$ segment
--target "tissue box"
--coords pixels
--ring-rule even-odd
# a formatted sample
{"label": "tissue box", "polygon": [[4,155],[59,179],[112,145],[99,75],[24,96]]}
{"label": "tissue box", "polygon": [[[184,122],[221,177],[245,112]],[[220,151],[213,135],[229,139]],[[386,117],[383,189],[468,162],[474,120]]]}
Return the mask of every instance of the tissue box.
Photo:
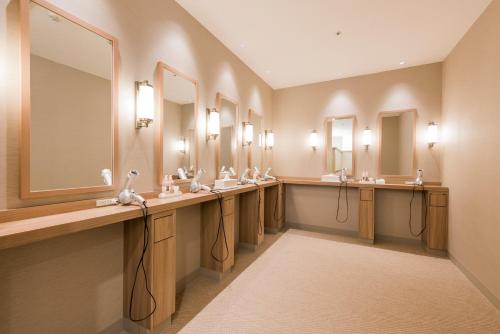
{"label": "tissue box", "polygon": [[327,174],[329,175],[322,175],[321,177],[321,181],[324,182],[340,182],[340,177],[337,175],[331,174]]}
{"label": "tissue box", "polygon": [[214,189],[227,189],[236,188],[238,180],[236,179],[217,179],[216,181],[215,179]]}

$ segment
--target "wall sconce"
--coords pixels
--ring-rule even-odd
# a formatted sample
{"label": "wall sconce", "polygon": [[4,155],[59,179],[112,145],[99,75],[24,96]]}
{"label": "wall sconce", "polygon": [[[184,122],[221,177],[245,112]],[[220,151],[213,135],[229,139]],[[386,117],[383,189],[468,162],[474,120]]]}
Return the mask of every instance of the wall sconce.
{"label": "wall sconce", "polygon": [[432,148],[435,144],[439,142],[438,124],[433,122],[431,122],[428,124],[427,133],[427,141],[430,148]]}
{"label": "wall sconce", "polygon": [[152,123],[154,119],[154,90],[152,85],[146,80],[141,82],[137,81],[136,82],[136,129],[139,129],[143,127],[148,127],[150,123]]}
{"label": "wall sconce", "polygon": [[261,147],[263,146],[263,137],[262,133],[259,133],[258,136],[258,146]]}
{"label": "wall sconce", "polygon": [[215,108],[211,109],[207,108],[207,140],[209,140],[212,138],[215,140],[220,133],[220,114]]}
{"label": "wall sconce", "polygon": [[177,143],[177,150],[181,153],[185,154],[186,152],[187,147],[186,138],[181,138]]}
{"label": "wall sconce", "polygon": [[249,146],[252,144],[253,140],[253,124],[250,122],[243,122],[243,146]]}
{"label": "wall sconce", "polygon": [[264,146],[265,150],[272,150],[272,149],[274,146],[274,132],[273,134],[272,130],[265,130],[264,139]]}
{"label": "wall sconce", "polygon": [[315,130],[314,130],[310,133],[309,140],[310,145],[315,152],[316,150],[319,145],[319,139],[318,132]]}
{"label": "wall sconce", "polygon": [[363,130],[363,133],[362,142],[365,147],[365,150],[368,150],[369,146],[372,145],[372,130],[367,127]]}

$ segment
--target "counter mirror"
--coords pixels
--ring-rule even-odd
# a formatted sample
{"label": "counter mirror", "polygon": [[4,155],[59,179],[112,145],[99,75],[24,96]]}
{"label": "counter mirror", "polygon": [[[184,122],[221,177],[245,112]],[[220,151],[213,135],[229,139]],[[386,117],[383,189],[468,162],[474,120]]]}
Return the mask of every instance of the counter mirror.
{"label": "counter mirror", "polygon": [[256,166],[261,171],[263,171],[263,150],[262,141],[263,131],[262,120],[262,116],[258,114],[253,110],[249,110],[249,120],[253,126],[253,139],[248,149],[248,168],[252,168]]}
{"label": "counter mirror", "polygon": [[343,117],[327,118],[325,121],[325,167],[327,174],[332,174],[340,172],[343,168],[347,168],[347,175],[354,176],[355,166],[355,134],[356,118],[353,116],[345,116]]}
{"label": "counter mirror", "polygon": [[[114,183],[112,176],[116,171],[117,115],[116,110],[117,84],[117,41],[111,36],[44,1],[34,1],[20,0],[21,16],[22,98],[21,161],[21,198],[34,198],[106,191],[112,190]],[[106,185],[101,174],[104,169],[109,177]]]}
{"label": "counter mirror", "polygon": [[180,183],[193,177],[197,169],[197,136],[196,125],[197,115],[198,87],[197,81],[191,78],[170,66],[160,62],[157,66],[156,73],[156,92],[158,120],[157,132],[158,136],[157,162],[158,166],[158,182],[161,183],[165,175],[171,175]]}
{"label": "counter mirror", "polygon": [[415,147],[416,135],[416,110],[401,110],[403,111],[385,112],[380,113],[379,118],[380,147],[379,154],[379,175],[383,177],[410,178],[414,176],[416,169],[416,151]]}
{"label": "counter mirror", "polygon": [[238,129],[238,120],[239,106],[238,101],[228,97],[221,93],[217,93],[216,100],[216,108],[220,115],[220,134],[217,139],[216,168],[217,174],[216,179],[220,177],[219,172],[223,166],[227,169],[233,167],[238,175],[237,135]]}

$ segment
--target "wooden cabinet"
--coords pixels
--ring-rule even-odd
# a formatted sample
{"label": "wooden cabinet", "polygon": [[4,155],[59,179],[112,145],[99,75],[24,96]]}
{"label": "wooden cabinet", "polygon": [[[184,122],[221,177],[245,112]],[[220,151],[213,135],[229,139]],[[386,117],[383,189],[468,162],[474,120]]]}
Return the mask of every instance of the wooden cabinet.
{"label": "wooden cabinet", "polygon": [[374,242],[374,188],[359,188],[359,238],[369,242]]}
{"label": "wooden cabinet", "polygon": [[[170,318],[175,311],[175,305],[176,253],[176,229],[175,210],[148,216],[147,221],[148,231],[144,230],[144,222],[142,218],[125,222],[124,233],[124,317],[129,318],[129,310],[131,294],[133,288],[132,318],[137,319],[144,318],[153,311],[154,303],[146,288],[146,283],[156,302],[156,309],[152,315],[139,323],[150,330],[156,328]],[[148,247],[144,255],[144,270],[147,275],[147,283],[142,267],[138,267],[144,244],[144,233],[146,233],[146,239],[148,243]]]}
{"label": "wooden cabinet", "polygon": [[201,267],[210,270],[222,273],[229,271],[234,264],[234,227],[235,221],[234,214],[235,196],[229,196],[222,199],[223,217],[223,225],[221,225],[221,209],[219,200],[210,201],[202,204],[201,238]]}
{"label": "wooden cabinet", "polygon": [[[448,192],[440,192],[428,191],[426,195],[427,211],[427,228],[423,236],[423,240],[426,244],[429,250],[443,251],[447,251],[448,241]],[[422,216],[425,217],[425,210]]]}
{"label": "wooden cabinet", "polygon": [[265,188],[265,195],[264,216],[265,230],[271,233],[276,233],[281,230],[285,222],[285,191],[284,186],[281,182],[278,185],[270,187]]}
{"label": "wooden cabinet", "polygon": [[264,239],[264,214],[265,194],[264,189],[260,187],[254,191],[252,191],[240,194],[240,201],[239,220],[240,224],[239,233],[239,239],[240,243],[256,246],[260,245]]}

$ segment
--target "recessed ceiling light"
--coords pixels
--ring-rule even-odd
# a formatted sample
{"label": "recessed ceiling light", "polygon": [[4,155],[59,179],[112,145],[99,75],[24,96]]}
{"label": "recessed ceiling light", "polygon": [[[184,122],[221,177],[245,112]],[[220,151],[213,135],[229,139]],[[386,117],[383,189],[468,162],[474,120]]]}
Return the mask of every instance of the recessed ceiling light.
{"label": "recessed ceiling light", "polygon": [[342,31],[337,31],[336,34],[338,36],[340,36],[342,33]]}
{"label": "recessed ceiling light", "polygon": [[245,43],[241,43],[240,46],[241,48],[245,48],[246,46],[246,44]]}
{"label": "recessed ceiling light", "polygon": [[400,61],[399,65],[400,63],[400,65],[404,65],[407,63],[404,61]]}

